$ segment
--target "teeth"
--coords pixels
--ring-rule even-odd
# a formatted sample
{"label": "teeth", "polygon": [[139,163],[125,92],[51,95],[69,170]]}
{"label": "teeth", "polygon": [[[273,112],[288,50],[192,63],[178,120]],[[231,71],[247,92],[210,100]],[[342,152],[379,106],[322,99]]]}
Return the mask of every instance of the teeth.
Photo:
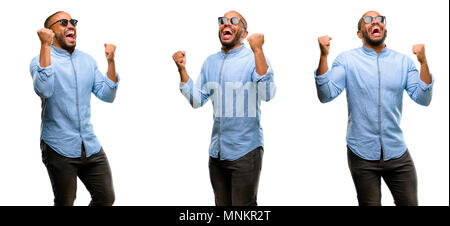
{"label": "teeth", "polygon": [[231,29],[230,28],[226,28],[222,31],[225,33],[225,32],[229,32],[232,33]]}

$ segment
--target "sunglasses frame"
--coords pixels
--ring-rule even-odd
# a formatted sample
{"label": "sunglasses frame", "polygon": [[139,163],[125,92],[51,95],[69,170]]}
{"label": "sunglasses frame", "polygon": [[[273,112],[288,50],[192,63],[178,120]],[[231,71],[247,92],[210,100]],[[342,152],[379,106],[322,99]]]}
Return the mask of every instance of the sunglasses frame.
{"label": "sunglasses frame", "polygon": [[[386,17],[381,15],[379,15],[374,17],[370,16],[366,16],[362,17],[362,18],[364,22],[364,23],[368,24],[372,23],[372,22],[375,18],[377,22],[385,24],[386,20]],[[369,22],[365,21],[367,20],[365,19],[370,17],[371,19],[371,21]],[[379,19],[377,18],[381,18],[381,22]]]}
{"label": "sunglasses frame", "polygon": [[[218,17],[218,20],[219,26],[224,24],[229,21],[230,21],[231,24],[236,25],[240,23],[238,22],[242,22],[243,25],[246,30],[247,27],[245,23],[244,25],[244,23],[240,18],[236,17],[230,17],[232,18],[225,17],[221,16],[223,17]],[[225,18],[227,19],[225,23],[222,23],[222,19]],[[237,19],[238,21],[237,23],[233,23],[233,19]]]}
{"label": "sunglasses frame", "polygon": [[61,22],[61,24],[64,28],[65,27],[67,26],[69,22],[73,25],[72,26],[76,27],[76,26],[78,22],[78,20],[74,19],[69,19],[71,20],[65,19],[61,19],[57,21],[50,25],[48,28],[52,28],[51,27],[59,22]]}

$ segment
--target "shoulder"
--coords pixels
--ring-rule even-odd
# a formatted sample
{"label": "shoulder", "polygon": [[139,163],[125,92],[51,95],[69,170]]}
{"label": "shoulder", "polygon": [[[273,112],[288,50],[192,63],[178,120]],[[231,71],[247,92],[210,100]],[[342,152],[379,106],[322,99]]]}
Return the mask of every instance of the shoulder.
{"label": "shoulder", "polygon": [[400,62],[408,64],[414,64],[414,62],[410,57],[405,54],[398,52],[392,49],[387,49],[389,58],[390,58],[395,62]]}

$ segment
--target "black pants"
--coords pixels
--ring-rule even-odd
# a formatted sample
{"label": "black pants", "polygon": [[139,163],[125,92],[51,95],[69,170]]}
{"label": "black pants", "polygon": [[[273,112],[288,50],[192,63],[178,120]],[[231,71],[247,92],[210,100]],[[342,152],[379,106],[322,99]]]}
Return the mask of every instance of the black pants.
{"label": "black pants", "polygon": [[76,197],[77,183],[77,176],[83,182],[90,194],[92,199],[89,205],[96,206],[111,206],[114,202],[115,198],[110,167],[105,153],[102,148],[99,152],[87,158],[82,144],[82,157],[78,158],[68,158],[57,153],[43,141],[41,140],[42,160],[46,167],[50,178],[54,194],[54,206],[72,206]]}
{"label": "black pants", "polygon": [[400,206],[418,206],[417,187],[417,178],[414,164],[408,150],[399,158],[386,161],[378,161],[380,160],[371,161],[363,159],[357,156],[347,147],[348,151],[348,162],[352,177],[356,188],[358,200],[360,206],[381,206],[381,178],[383,178],[394,198],[395,205]]}
{"label": "black pants", "polygon": [[209,167],[210,177],[215,196],[215,204],[218,206],[257,206],[257,192],[262,164],[263,148],[259,147],[244,156],[234,161],[228,161],[210,157],[209,162]]}

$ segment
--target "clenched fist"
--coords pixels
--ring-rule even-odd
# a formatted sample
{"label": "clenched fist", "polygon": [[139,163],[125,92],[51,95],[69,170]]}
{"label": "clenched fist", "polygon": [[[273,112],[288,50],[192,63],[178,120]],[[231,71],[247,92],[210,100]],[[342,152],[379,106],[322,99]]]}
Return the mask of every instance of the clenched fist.
{"label": "clenched fist", "polygon": [[41,44],[46,44],[51,45],[54,37],[55,35],[53,31],[49,29],[45,28],[42,28],[38,30],[37,33],[41,42]]}
{"label": "clenched fist", "polygon": [[104,44],[105,48],[105,55],[108,62],[114,61],[114,55],[116,48],[116,46],[112,44],[108,44],[106,43]]}
{"label": "clenched fist", "polygon": [[425,49],[424,44],[416,44],[418,45],[414,45],[412,49],[413,53],[416,55],[419,62],[422,63],[426,62]]}
{"label": "clenched fist", "polygon": [[321,36],[323,37],[319,37],[318,40],[320,48],[321,54],[323,56],[327,56],[329,54],[330,42],[332,39],[331,37],[327,36]]}
{"label": "clenched fist", "polygon": [[262,50],[262,47],[264,43],[264,35],[259,33],[256,33],[247,38],[247,40],[253,52],[260,50]]}
{"label": "clenched fist", "polygon": [[178,52],[174,53],[172,57],[178,68],[178,70],[183,70],[185,69],[186,59],[186,55],[185,51],[176,51]]}

